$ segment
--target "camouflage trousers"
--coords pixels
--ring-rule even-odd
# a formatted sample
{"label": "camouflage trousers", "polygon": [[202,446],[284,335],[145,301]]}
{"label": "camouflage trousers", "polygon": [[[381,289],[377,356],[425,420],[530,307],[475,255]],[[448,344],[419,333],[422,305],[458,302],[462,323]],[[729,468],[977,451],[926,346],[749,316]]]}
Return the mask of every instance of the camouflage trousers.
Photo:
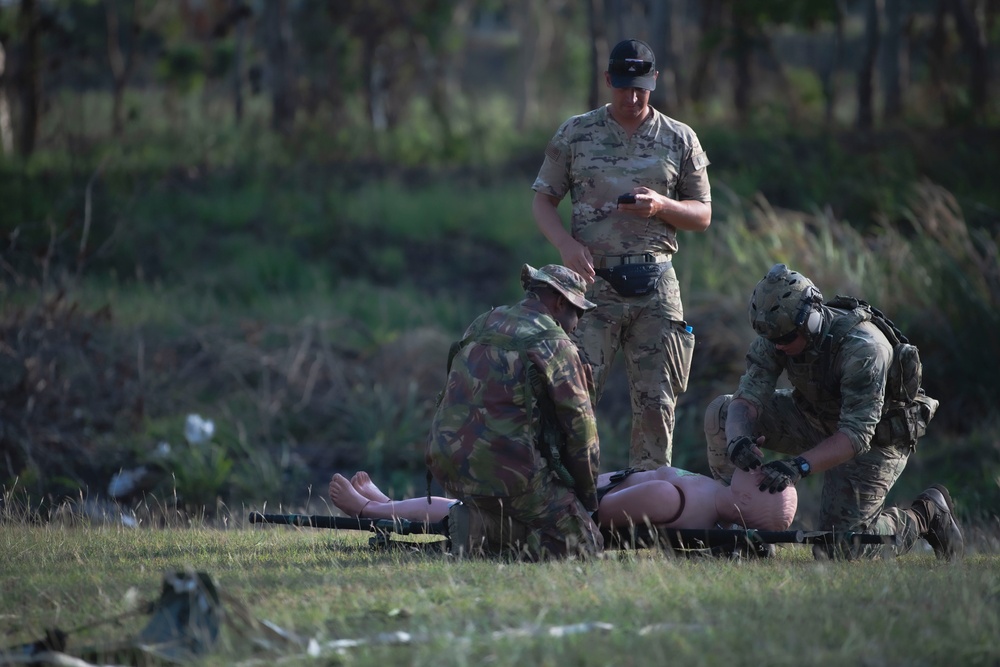
{"label": "camouflage trousers", "polygon": [[461,501],[464,508],[454,508],[449,517],[453,553],[465,552],[469,555],[508,555],[516,558],[533,561],[572,556],[591,556],[603,550],[604,542],[598,527],[573,491],[549,478],[550,473],[546,472],[532,478],[527,492],[509,496],[472,496],[463,494],[460,488],[444,488]]}
{"label": "camouflage trousers", "polygon": [[672,461],[672,442],[677,398],[687,387],[695,339],[684,323],[679,284],[672,266],[661,277],[657,289],[647,295],[636,297],[622,297],[603,278],[597,277],[587,292],[587,298],[598,305],[582,318],[572,337],[592,369],[596,388],[595,405],[599,401],[618,350],[622,350],[628,379],[632,416],[629,467],[651,471]]}
{"label": "camouflage trousers", "polygon": [[[886,497],[905,467],[912,450],[909,445],[873,446],[868,452],[823,473],[819,530],[838,531],[894,536],[895,544],[890,547],[875,545],[858,546],[838,545],[815,555],[852,558],[878,556],[888,548],[894,556],[910,551],[919,538],[919,524],[912,511],[893,507],[885,507]],[[828,430],[819,429],[805,416],[794,402],[791,390],[777,390],[759,417],[754,438],[764,435],[766,449],[796,457],[831,435],[837,429],[835,424]],[[714,399],[706,410],[705,427],[709,465],[715,478],[729,484],[735,467],[728,458],[725,422],[732,395],[723,395]]]}

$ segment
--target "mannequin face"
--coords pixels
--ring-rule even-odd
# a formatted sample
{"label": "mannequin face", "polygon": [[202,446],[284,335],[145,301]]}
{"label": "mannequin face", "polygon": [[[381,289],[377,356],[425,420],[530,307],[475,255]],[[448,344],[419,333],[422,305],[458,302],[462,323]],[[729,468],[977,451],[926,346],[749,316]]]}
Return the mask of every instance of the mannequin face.
{"label": "mannequin face", "polygon": [[734,473],[731,484],[732,500],[736,507],[738,515],[736,522],[747,527],[762,530],[787,530],[794,518],[797,507],[797,493],[793,485],[778,493],[761,492],[758,488],[762,475],[759,469],[751,472],[747,472],[737,469]]}

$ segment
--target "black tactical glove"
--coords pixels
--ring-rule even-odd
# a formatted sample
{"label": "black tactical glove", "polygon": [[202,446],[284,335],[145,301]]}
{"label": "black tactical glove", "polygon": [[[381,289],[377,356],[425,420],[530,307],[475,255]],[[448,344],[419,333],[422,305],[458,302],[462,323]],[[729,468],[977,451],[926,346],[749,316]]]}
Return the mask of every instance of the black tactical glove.
{"label": "black tactical glove", "polygon": [[753,451],[756,447],[756,443],[750,438],[746,436],[739,436],[729,441],[727,448],[727,454],[730,460],[739,468],[748,472],[764,463],[761,456]]}
{"label": "black tactical glove", "polygon": [[784,459],[770,462],[762,466],[763,478],[758,490],[763,491],[767,490],[771,493],[781,492],[789,486],[794,486],[802,477],[800,470],[793,460],[789,459]]}

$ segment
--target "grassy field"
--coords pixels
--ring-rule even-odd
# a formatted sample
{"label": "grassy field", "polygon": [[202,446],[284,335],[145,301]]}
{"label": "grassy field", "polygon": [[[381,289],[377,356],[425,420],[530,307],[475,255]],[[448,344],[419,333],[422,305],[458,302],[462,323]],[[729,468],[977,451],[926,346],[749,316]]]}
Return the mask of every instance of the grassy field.
{"label": "grassy field", "polygon": [[[906,502],[934,480],[951,487],[970,540],[970,555],[960,564],[939,563],[927,549],[886,561],[816,562],[806,546],[782,546],[774,559],[757,561],[675,557],[658,551],[611,552],[597,561],[537,564],[462,561],[414,550],[370,551],[367,534],[246,525],[240,508],[325,512],[316,495],[332,472],[365,468],[395,496],[422,492],[424,438],[450,343],[479,311],[519,297],[518,268],[558,259],[530,219],[530,189],[545,143],[568,110],[526,133],[503,131],[513,114],[500,107],[446,152],[419,119],[374,143],[364,131],[306,132],[287,142],[253,121],[227,131],[196,105],[156,115],[167,129],[133,129],[118,143],[97,135],[73,150],[56,141],[29,163],[0,159],[0,573],[0,647],[34,641],[52,626],[68,630],[119,617],[158,596],[164,572],[184,568],[205,571],[250,614],[317,642],[316,658],[302,645],[256,651],[237,617],[206,665],[952,665],[1000,665],[1000,414],[996,408],[996,370],[1000,365],[1000,241],[998,173],[997,129],[929,132],[923,127],[877,134],[756,131],[691,118],[712,160],[714,222],[706,235],[682,234],[676,265],[689,321],[698,339],[689,387],[678,406],[674,464],[705,472],[702,413],[710,398],[735,386],[751,336],[745,313],[748,292],[773,262],[785,262],[813,278],[827,294],[854,293],[887,311],[921,349],[927,389],[943,406],[889,499]],[[208,516],[198,520],[93,525],[79,516],[119,469],[148,462],[162,441],[174,447],[154,493],[162,516]],[[629,425],[628,393],[618,372],[598,408],[604,471],[625,466]],[[109,644],[137,633],[149,617],[133,615],[72,633],[70,648]],[[196,412],[215,421],[214,440],[197,448],[183,439],[185,416]],[[820,478],[802,482],[798,527],[814,528]],[[384,632],[410,633],[405,645],[378,644]],[[348,648],[347,639],[374,640]]]}
{"label": "grassy field", "polygon": [[[679,557],[656,550],[610,552],[598,561],[533,564],[454,560],[449,556],[410,549],[371,551],[365,533],[274,527],[249,527],[233,516],[221,529],[194,525],[157,530],[90,526],[73,519],[41,527],[10,520],[0,524],[0,644],[10,646],[39,639],[47,628],[71,629],[127,613],[139,601],[158,597],[164,571],[187,569],[209,572],[230,602],[231,623],[204,664],[451,665],[637,665],[642,664],[995,665],[1000,658],[1000,558],[994,545],[977,541],[963,563],[937,562],[929,551],[917,551],[897,559],[857,562],[818,562],[805,546],[782,546],[771,560],[743,560]],[[256,648],[240,632],[250,627],[234,613],[241,604],[256,621],[267,620],[301,637],[316,639],[319,662],[301,645],[290,644],[273,651]],[[141,614],[71,634],[69,652],[128,638],[149,620]],[[408,632],[408,643],[382,646],[378,635]],[[347,648],[347,639],[367,639],[372,643]]]}
{"label": "grassy field", "polygon": [[[596,562],[534,565],[452,561],[449,557],[409,551],[371,552],[365,534],[244,525],[244,508],[327,513],[319,497],[331,472],[367,469],[394,496],[423,492],[423,442],[450,343],[479,311],[519,297],[519,265],[557,259],[530,219],[530,178],[498,168],[449,178],[328,165],[132,170],[111,162],[90,191],[91,168],[39,174],[14,170],[0,182],[0,227],[6,234],[0,292],[0,432],[5,456],[0,463],[0,647],[33,641],[53,626],[68,630],[117,616],[158,595],[165,570],[202,569],[251,614],[316,642],[319,665],[533,665],[730,664],[997,665],[1000,628],[1000,421],[994,401],[1000,342],[988,333],[1000,326],[1000,271],[994,197],[962,191],[969,183],[936,184],[895,169],[858,168],[835,151],[829,157],[856,180],[825,179],[827,159],[807,164],[768,150],[737,161],[713,149],[715,214],[709,233],[684,235],[676,262],[688,320],[698,337],[690,385],[678,406],[674,465],[705,472],[702,413],[710,398],[735,386],[752,333],[745,321],[747,292],[773,262],[785,262],[813,278],[825,292],[860,295],[885,310],[921,349],[927,390],[943,405],[888,501],[904,504],[933,481],[949,485],[970,538],[970,554],[962,564],[941,564],[925,549],[890,561],[817,563],[806,546],[783,546],[773,560],[743,561],[672,557],[656,551],[612,552]],[[100,498],[118,469],[148,463],[162,441],[173,446],[153,496],[162,516],[206,516],[205,521],[144,521],[139,529],[91,525],[78,514]],[[622,373],[616,373],[598,409],[604,471],[625,466],[629,411]],[[303,645],[256,651],[237,620],[206,665],[318,664]],[[73,633],[70,647],[107,644],[138,633],[148,618],[140,615]],[[184,442],[185,416],[196,412],[215,421],[215,437],[200,447]],[[814,528],[821,479],[803,481],[797,528]],[[378,644],[382,632],[410,633],[405,645]],[[92,203],[92,226],[81,225],[83,201]],[[862,182],[864,197],[839,195]]]}

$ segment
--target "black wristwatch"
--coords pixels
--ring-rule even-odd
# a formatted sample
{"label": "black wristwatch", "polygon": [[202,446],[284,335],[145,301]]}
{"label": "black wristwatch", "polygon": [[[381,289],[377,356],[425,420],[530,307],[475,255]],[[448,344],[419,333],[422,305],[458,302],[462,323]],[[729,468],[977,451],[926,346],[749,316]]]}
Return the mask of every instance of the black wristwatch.
{"label": "black wristwatch", "polygon": [[798,470],[802,478],[807,477],[811,472],[811,466],[809,462],[804,457],[800,456],[793,459],[792,462]]}

